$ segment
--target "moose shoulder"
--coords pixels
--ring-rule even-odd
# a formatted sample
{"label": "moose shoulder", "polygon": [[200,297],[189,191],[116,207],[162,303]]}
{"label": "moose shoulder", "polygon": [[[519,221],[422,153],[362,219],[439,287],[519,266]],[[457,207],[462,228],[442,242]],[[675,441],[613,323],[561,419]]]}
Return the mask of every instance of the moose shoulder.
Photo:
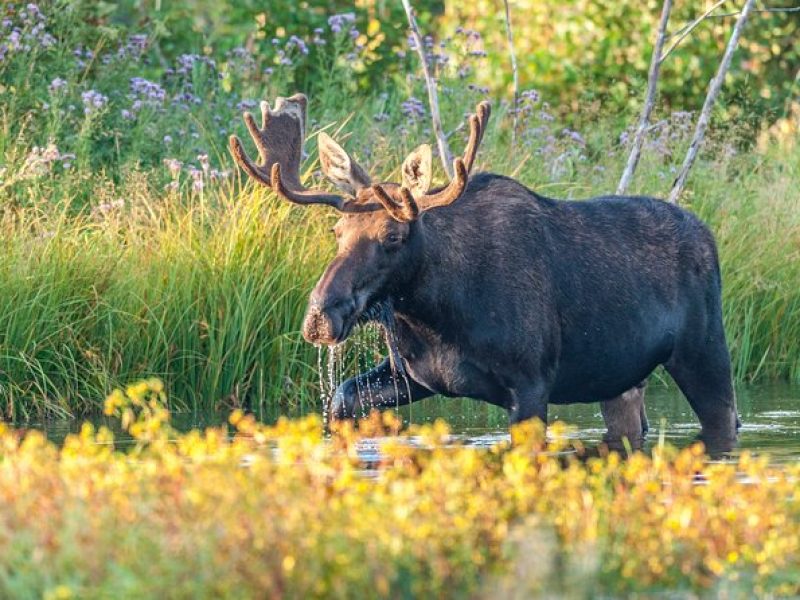
{"label": "moose shoulder", "polygon": [[[332,344],[343,341],[361,319],[389,315],[394,323],[396,346],[409,382],[398,382],[390,360],[343,383],[335,394],[334,412],[347,417],[364,405],[391,406],[412,402],[436,393],[477,398],[507,408],[512,423],[535,416],[546,421],[548,403],[610,402],[640,384],[658,365],[663,365],[681,388],[701,422],[703,439],[719,450],[735,443],[737,422],[728,353],[722,323],[720,274],[714,240],[706,227],[691,213],[662,201],[640,197],[605,197],[582,201],[560,201],[542,197],[510,178],[483,173],[466,180],[489,115],[486,105],[470,118],[471,138],[463,159],[457,159],[455,179],[441,191],[429,192],[431,160],[429,147],[421,146],[403,163],[403,184],[372,184],[364,170],[329,137],[320,142],[321,164],[329,178],[352,197],[347,200],[320,193],[321,201],[344,212],[335,228],[339,251],[312,292],[303,332],[310,342]],[[630,424],[626,436],[641,438],[642,426],[639,411],[623,410],[622,418]],[[284,190],[273,168],[272,187],[292,202],[316,192]],[[604,410],[606,420],[620,417]]]}

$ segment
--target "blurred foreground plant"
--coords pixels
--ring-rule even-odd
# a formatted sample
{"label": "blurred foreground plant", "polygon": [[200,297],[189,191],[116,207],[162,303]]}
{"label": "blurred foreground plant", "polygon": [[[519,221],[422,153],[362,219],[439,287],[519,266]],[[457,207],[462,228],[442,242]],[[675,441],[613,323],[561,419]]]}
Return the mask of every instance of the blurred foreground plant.
{"label": "blurred foreground plant", "polygon": [[740,595],[800,594],[800,465],[773,469],[766,460],[743,453],[736,462],[707,463],[699,445],[682,450],[660,445],[649,455],[637,454],[624,461],[618,454],[579,460],[562,428],[552,427],[546,437],[540,423],[527,423],[512,430],[512,440],[487,449],[462,446],[443,422],[398,433],[399,423],[392,414],[374,414],[359,423],[341,423],[328,438],[318,416],[266,426],[238,410],[231,415],[232,435],[226,426],[181,434],[170,430],[160,383],[151,379],[110,395],[105,408],[122,418],[139,443],[133,453],[116,450],[111,432],[87,425],[58,448],[34,430],[24,434],[0,424],[0,595],[4,597],[172,597],[497,597],[616,595],[633,591]]}

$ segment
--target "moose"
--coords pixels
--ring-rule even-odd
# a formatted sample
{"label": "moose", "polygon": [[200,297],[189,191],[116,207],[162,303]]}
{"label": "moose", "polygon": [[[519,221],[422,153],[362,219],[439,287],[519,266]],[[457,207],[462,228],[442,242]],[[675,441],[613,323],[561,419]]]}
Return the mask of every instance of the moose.
{"label": "moose", "polygon": [[432,189],[432,150],[427,144],[417,148],[402,162],[400,183],[375,183],[351,155],[324,133],[317,135],[322,173],[343,193],[331,193],[302,186],[299,173],[306,118],[307,97],[300,94],[277,100],[273,109],[263,101],[261,127],[248,112],[243,118],[261,157],[258,164],[249,159],[238,136],[230,137],[230,149],[238,165],[255,181],[270,188],[281,198],[300,205],[324,204],[342,213],[333,229],[339,250],[312,291],[303,326],[306,341],[333,346],[345,341],[358,324],[371,319],[391,323],[396,351],[372,369],[340,384],[333,399],[334,416],[349,417],[368,404],[377,408],[404,405],[435,394],[480,399],[507,409],[511,424],[535,417],[547,422],[548,404],[600,402],[609,440],[626,439],[639,446],[647,429],[641,386],[651,372],[661,364],[679,386],[701,423],[700,439],[710,448],[725,452],[736,443],[738,423],[729,356],[722,319],[720,270],[715,242],[708,228],[691,212],[658,199],[636,196],[604,196],[581,201],[548,199],[506,176],[487,173],[470,174],[490,115],[489,103],[481,103],[469,118],[469,137],[463,156],[454,160],[454,176],[445,186]]}

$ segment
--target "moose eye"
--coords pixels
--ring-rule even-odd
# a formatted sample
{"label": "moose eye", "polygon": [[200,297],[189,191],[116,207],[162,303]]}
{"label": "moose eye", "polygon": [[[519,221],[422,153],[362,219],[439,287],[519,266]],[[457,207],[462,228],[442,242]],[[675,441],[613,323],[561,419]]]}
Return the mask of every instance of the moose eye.
{"label": "moose eye", "polygon": [[389,234],[384,241],[384,245],[388,248],[393,249],[400,246],[404,242],[403,237],[399,234]]}

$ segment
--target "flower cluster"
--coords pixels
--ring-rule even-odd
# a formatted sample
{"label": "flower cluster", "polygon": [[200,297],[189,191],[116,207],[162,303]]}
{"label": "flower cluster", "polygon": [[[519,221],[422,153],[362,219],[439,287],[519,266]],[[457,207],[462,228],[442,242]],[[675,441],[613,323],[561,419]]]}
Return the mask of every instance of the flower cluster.
{"label": "flower cluster", "polygon": [[442,421],[402,433],[396,416],[374,413],[357,424],[340,422],[327,440],[318,416],[266,426],[238,410],[230,415],[233,437],[226,426],[181,434],[173,429],[162,383],[153,378],[113,392],[105,402],[105,414],[120,421],[134,445],[120,452],[110,431],[86,425],[57,448],[35,430],[24,434],[0,425],[0,491],[0,568],[26,569],[25,583],[0,580],[0,595],[13,595],[11,585],[25,585],[26,595],[41,597],[58,592],[67,597],[169,596],[175,589],[204,590],[222,597],[545,597],[568,584],[580,586],[573,597],[674,593],[695,596],[726,588],[733,595],[797,595],[800,589],[800,507],[797,496],[798,465],[777,468],[744,452],[736,462],[707,463],[698,444],[681,451],[660,444],[651,455],[636,454],[626,459],[615,453],[582,460],[566,426],[555,424],[546,437],[538,422],[512,428],[511,440],[484,449],[460,444]]}
{"label": "flower cluster", "polygon": [[228,179],[231,175],[230,170],[219,170],[211,167],[209,158],[206,153],[201,153],[196,157],[200,167],[189,165],[184,166],[182,162],[174,158],[170,158],[164,159],[163,163],[170,175],[172,181],[165,187],[169,191],[176,192],[180,187],[180,176],[185,171],[191,182],[191,188],[193,192],[200,193],[205,189],[207,183],[217,183]]}
{"label": "flower cluster", "polygon": [[108,102],[108,97],[94,90],[87,90],[80,95],[84,106],[84,114],[88,116],[95,115],[104,109]]}
{"label": "flower cluster", "polygon": [[412,122],[418,122],[424,120],[427,114],[425,104],[420,100],[412,96],[406,100],[401,105],[401,113],[405,116]]}
{"label": "flower cluster", "polygon": [[24,6],[16,7],[12,4],[5,6],[7,15],[0,23],[0,66],[13,54],[26,53],[36,50],[45,50],[52,47],[56,42],[55,38],[47,31],[47,19],[36,3],[29,3]]}
{"label": "flower cluster", "polygon": [[52,94],[56,94],[65,89],[68,85],[67,81],[59,77],[55,77],[51,82],[47,90]]}
{"label": "flower cluster", "polygon": [[351,12],[345,13],[331,15],[328,19],[328,25],[332,33],[337,34],[348,28],[352,28],[355,22],[355,14]]}
{"label": "flower cluster", "polygon": [[148,37],[144,34],[135,34],[129,36],[123,45],[121,43],[116,52],[104,54],[101,58],[101,62],[107,65],[114,61],[139,60],[144,56],[148,46]]}
{"label": "flower cluster", "polygon": [[226,57],[229,70],[233,70],[241,75],[245,76],[255,71],[257,64],[256,58],[253,55],[246,47],[239,46],[226,53]]}
{"label": "flower cluster", "polygon": [[169,75],[174,74],[186,76],[191,75],[195,68],[199,67],[208,69],[211,71],[216,71],[217,67],[216,63],[212,58],[195,54],[183,54],[178,57],[175,69],[167,69],[166,74]]}
{"label": "flower cluster", "polygon": [[56,164],[60,164],[63,169],[67,170],[71,168],[71,163],[75,158],[75,154],[65,153],[61,153],[55,143],[51,141],[44,147],[34,146],[27,155],[23,164],[18,173],[19,179],[35,179],[51,173],[53,168]]}
{"label": "flower cluster", "polygon": [[128,97],[131,101],[130,107],[121,110],[121,116],[125,119],[134,119],[139,112],[145,107],[158,108],[162,108],[168,93],[159,84],[140,77],[133,77],[129,81],[130,91]]}
{"label": "flower cluster", "polygon": [[[437,42],[432,36],[426,35],[423,39],[423,49],[426,60],[439,78],[454,73],[458,79],[465,79],[475,71],[475,61],[489,56],[483,47],[483,39],[478,31],[458,27],[453,35]],[[407,50],[417,52],[417,44],[414,35],[407,35]],[[479,92],[484,95],[488,94],[488,88],[471,84],[469,90]],[[399,58],[403,58],[407,55],[407,51],[401,48],[395,51]]]}

